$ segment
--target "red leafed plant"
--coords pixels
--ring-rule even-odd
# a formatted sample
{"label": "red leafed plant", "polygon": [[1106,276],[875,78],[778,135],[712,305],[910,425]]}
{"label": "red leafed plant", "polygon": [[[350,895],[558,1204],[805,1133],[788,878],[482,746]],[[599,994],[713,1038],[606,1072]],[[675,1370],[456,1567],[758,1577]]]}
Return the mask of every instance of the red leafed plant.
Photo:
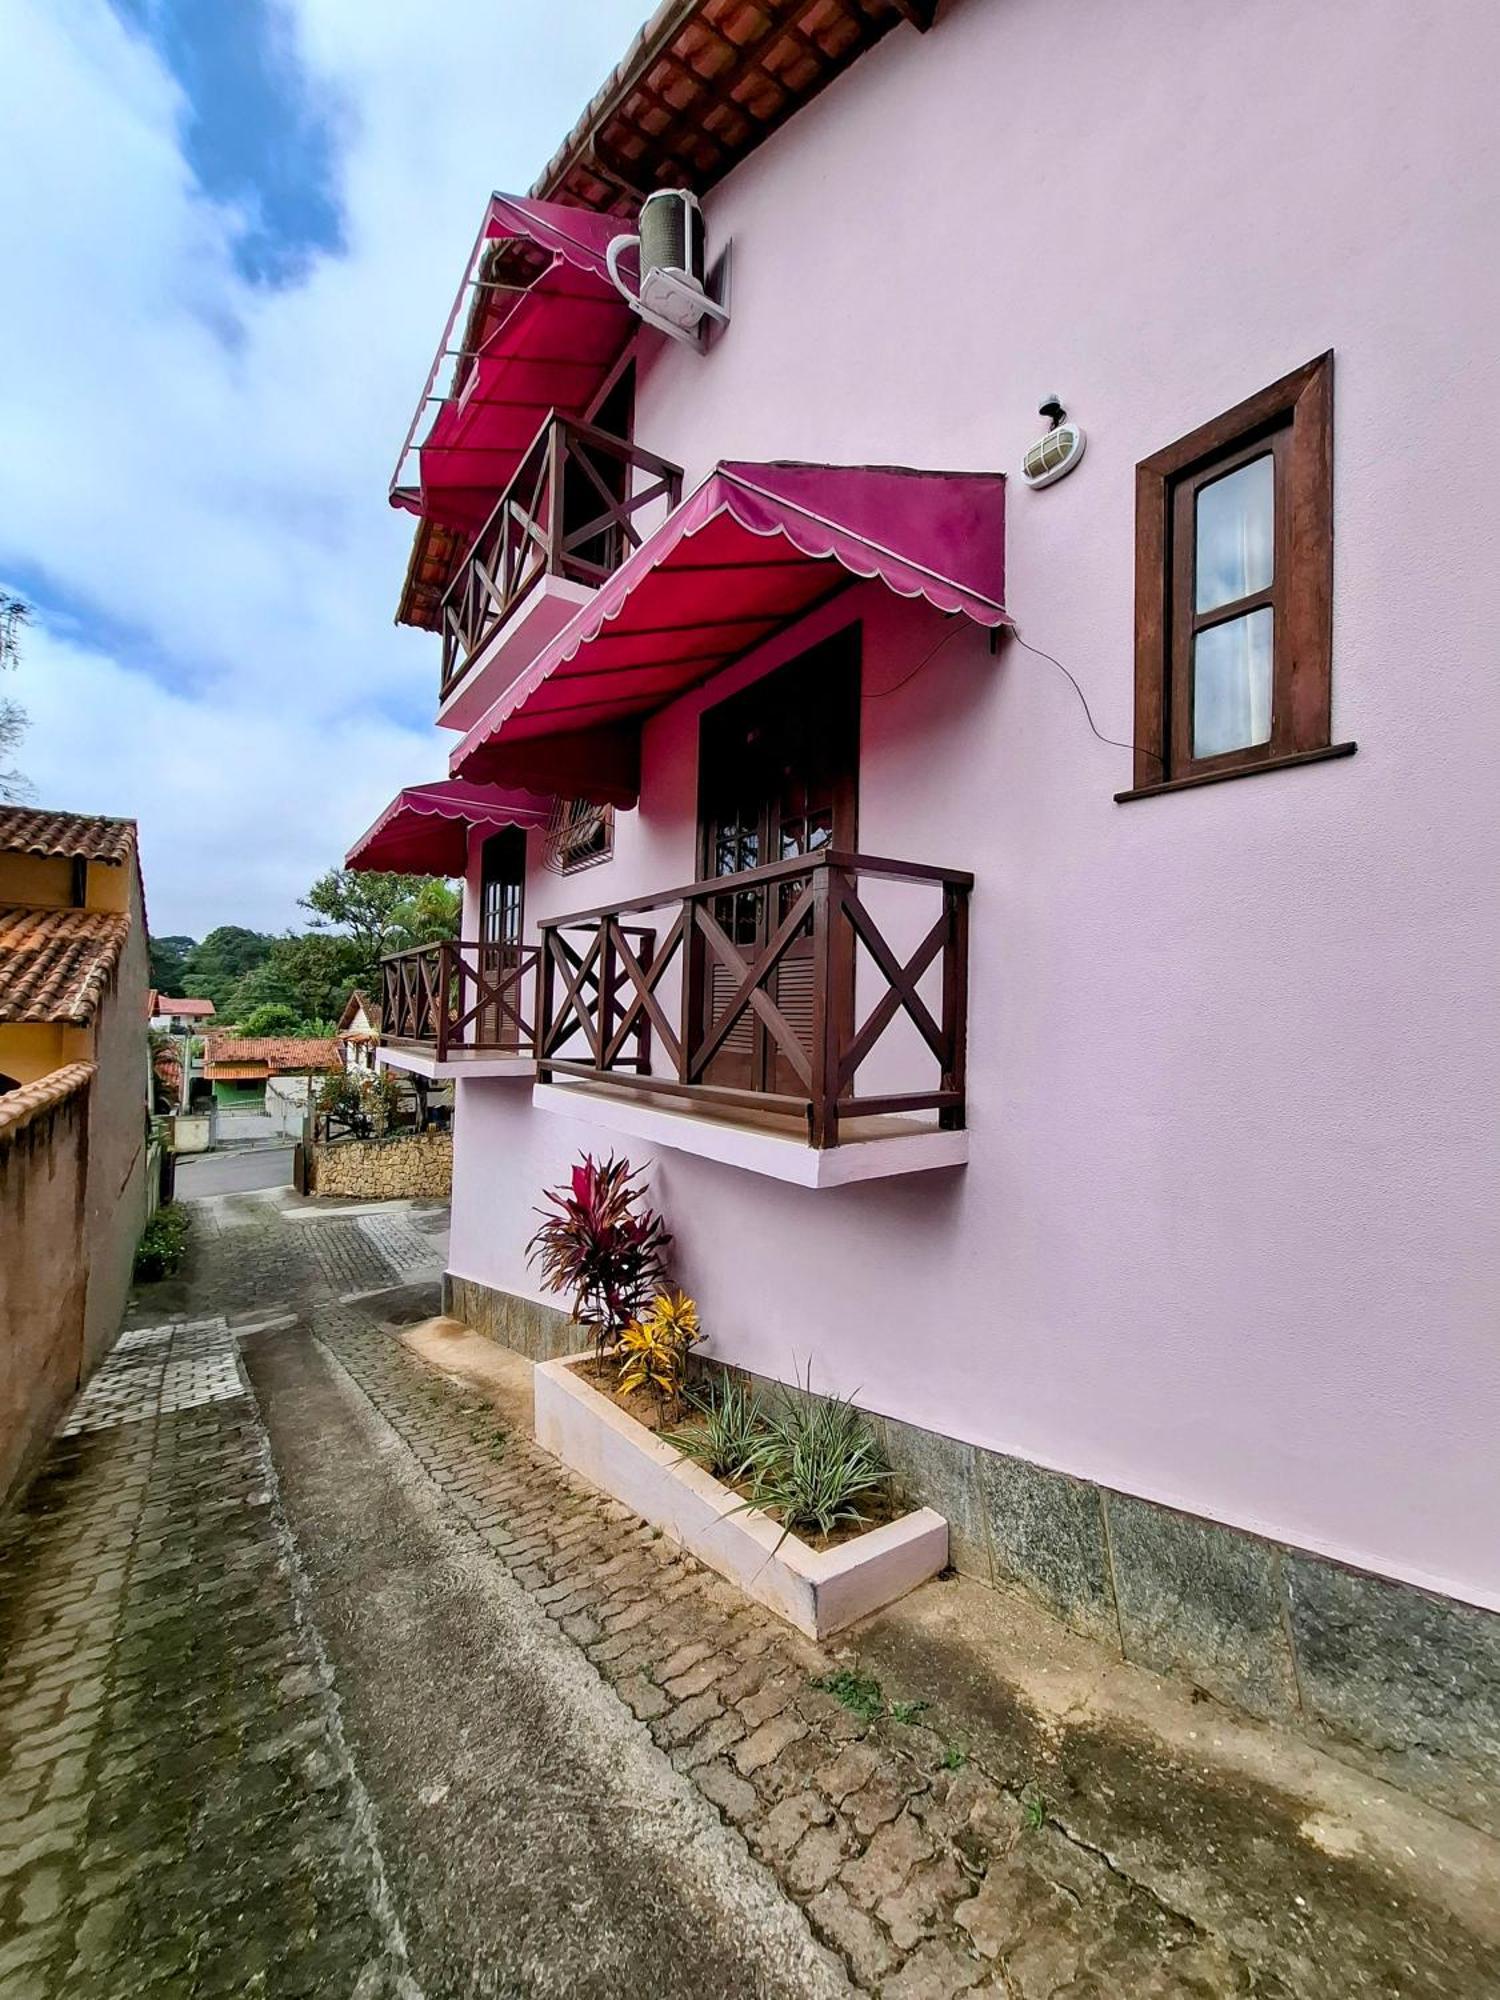
{"label": "red leafed plant", "polygon": [[569,1187],[544,1191],[553,1211],[538,1210],[544,1219],[527,1246],[528,1261],[540,1267],[543,1284],[550,1291],[572,1294],[571,1319],[591,1329],[600,1358],[666,1283],[666,1254],[672,1239],[661,1217],[646,1205],[629,1160],[610,1158],[599,1164],[588,1154],[572,1169]]}

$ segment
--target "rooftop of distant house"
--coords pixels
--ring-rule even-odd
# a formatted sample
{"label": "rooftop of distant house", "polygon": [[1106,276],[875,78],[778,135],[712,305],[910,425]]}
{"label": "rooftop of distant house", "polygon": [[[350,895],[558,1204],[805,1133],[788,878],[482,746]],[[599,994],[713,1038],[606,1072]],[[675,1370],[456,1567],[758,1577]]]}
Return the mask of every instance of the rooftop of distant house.
{"label": "rooftop of distant house", "polygon": [[341,1067],[338,1043],[332,1038],[301,1039],[289,1037],[244,1038],[227,1035],[210,1035],[206,1042],[203,1074],[211,1081],[250,1080],[263,1075],[329,1070]]}
{"label": "rooftop of distant house", "polygon": [[148,1013],[151,1017],[166,1015],[205,1020],[214,1016],[216,1010],[212,1001],[206,998],[186,997],[172,997],[152,991],[148,997]]}
{"label": "rooftop of distant house", "polygon": [[83,860],[122,865],[134,856],[136,845],[136,826],[133,820],[5,805],[0,807],[0,852],[26,854],[42,858]]}
{"label": "rooftop of distant house", "polygon": [[87,1027],[113,974],[129,928],[129,917],[123,913],[72,908],[39,909],[0,907],[0,1023],[37,1023]]}

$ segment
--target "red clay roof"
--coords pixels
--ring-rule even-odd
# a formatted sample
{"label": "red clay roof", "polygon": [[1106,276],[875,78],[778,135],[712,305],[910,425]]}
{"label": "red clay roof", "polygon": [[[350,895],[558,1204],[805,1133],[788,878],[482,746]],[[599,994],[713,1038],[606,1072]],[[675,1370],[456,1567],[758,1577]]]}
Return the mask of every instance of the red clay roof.
{"label": "red clay roof", "polygon": [[213,1066],[221,1070],[227,1065],[263,1065],[271,1073],[335,1069],[341,1066],[337,1042],[333,1039],[300,1039],[289,1037],[242,1038],[225,1035],[209,1035],[205,1050],[205,1074]]}
{"label": "red clay roof", "polygon": [[134,856],[136,845],[136,826],[133,820],[0,805],[0,852],[22,853],[49,858],[77,858],[120,865]]}
{"label": "red clay roof", "polygon": [[161,1014],[172,1014],[194,1018],[208,1018],[215,1014],[214,1003],[209,999],[192,997],[174,998],[155,993],[152,997],[154,1003],[152,1011]]}
{"label": "red clay roof", "polygon": [[0,1144],[6,1144],[21,1130],[77,1093],[86,1091],[96,1072],[92,1063],[75,1063],[60,1068],[31,1083],[0,1095]]}
{"label": "red clay roof", "polygon": [[0,908],[0,1022],[87,1026],[113,973],[130,926],[125,913],[72,909]]}

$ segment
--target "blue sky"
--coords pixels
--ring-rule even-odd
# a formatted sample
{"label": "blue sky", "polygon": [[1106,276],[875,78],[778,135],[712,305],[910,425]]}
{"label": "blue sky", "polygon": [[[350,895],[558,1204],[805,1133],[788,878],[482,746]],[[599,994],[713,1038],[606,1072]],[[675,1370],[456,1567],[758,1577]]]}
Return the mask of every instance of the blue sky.
{"label": "blue sky", "polygon": [[8,289],[0,324],[0,424],[9,462],[0,489],[0,578],[37,604],[21,670],[7,686],[33,717],[21,760],[42,803],[138,817],[153,928],[200,935],[217,922],[296,924],[296,898],[373,817],[395,786],[442,773],[448,741],[431,727],[438,666],[435,639],[392,626],[411,524],[386,506],[386,483],[489,189],[528,186],[639,26],[645,0],[446,0],[439,11],[400,0],[0,0],[0,66],[14,85],[0,95],[0,259]]}

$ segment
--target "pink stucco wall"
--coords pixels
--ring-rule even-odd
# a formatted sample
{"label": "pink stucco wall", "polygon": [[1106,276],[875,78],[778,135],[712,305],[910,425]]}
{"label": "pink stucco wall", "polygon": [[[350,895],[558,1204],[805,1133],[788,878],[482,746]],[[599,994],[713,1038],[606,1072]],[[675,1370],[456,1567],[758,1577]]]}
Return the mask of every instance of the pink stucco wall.
{"label": "pink stucco wall", "polygon": [[[711,693],[715,696],[854,614],[866,621],[860,844],[868,851],[974,868],[970,1165],[962,1171],[813,1194],[662,1150],[651,1172],[718,1353],[775,1376],[813,1360],[816,1382],[913,1422],[1500,1609],[1500,1155],[1496,1118],[1500,828],[1493,593],[1499,352],[1493,339],[1496,128],[1489,82],[1500,59],[1500,16],[1482,7],[1165,0],[1110,10],[1075,0],[956,0],[927,38],[895,33],[710,198],[710,229],[735,235],[734,324],[707,360],[659,344],[643,359],[637,435],[698,475],[718,456],[859,459],[1014,470],[1053,388],[1090,434],[1084,466],[1053,490],[1009,494],[1008,597],[1022,633],[1077,673],[1108,736],[1132,733],[1133,470],[1137,460],[1329,346],[1337,350],[1335,739],[1358,739],[1356,758],[1116,807],[1131,758],[1096,742],[1053,666],[962,632],[902,691],[881,696],[944,632],[936,615],[861,587]],[[522,1249],[537,1188],[600,1134],[533,1110],[524,1084],[460,1084],[452,1268],[465,1278],[528,1292]],[[621,817],[615,860],[572,881],[534,873],[528,918],[692,879],[697,695],[649,725],[640,812]]]}

